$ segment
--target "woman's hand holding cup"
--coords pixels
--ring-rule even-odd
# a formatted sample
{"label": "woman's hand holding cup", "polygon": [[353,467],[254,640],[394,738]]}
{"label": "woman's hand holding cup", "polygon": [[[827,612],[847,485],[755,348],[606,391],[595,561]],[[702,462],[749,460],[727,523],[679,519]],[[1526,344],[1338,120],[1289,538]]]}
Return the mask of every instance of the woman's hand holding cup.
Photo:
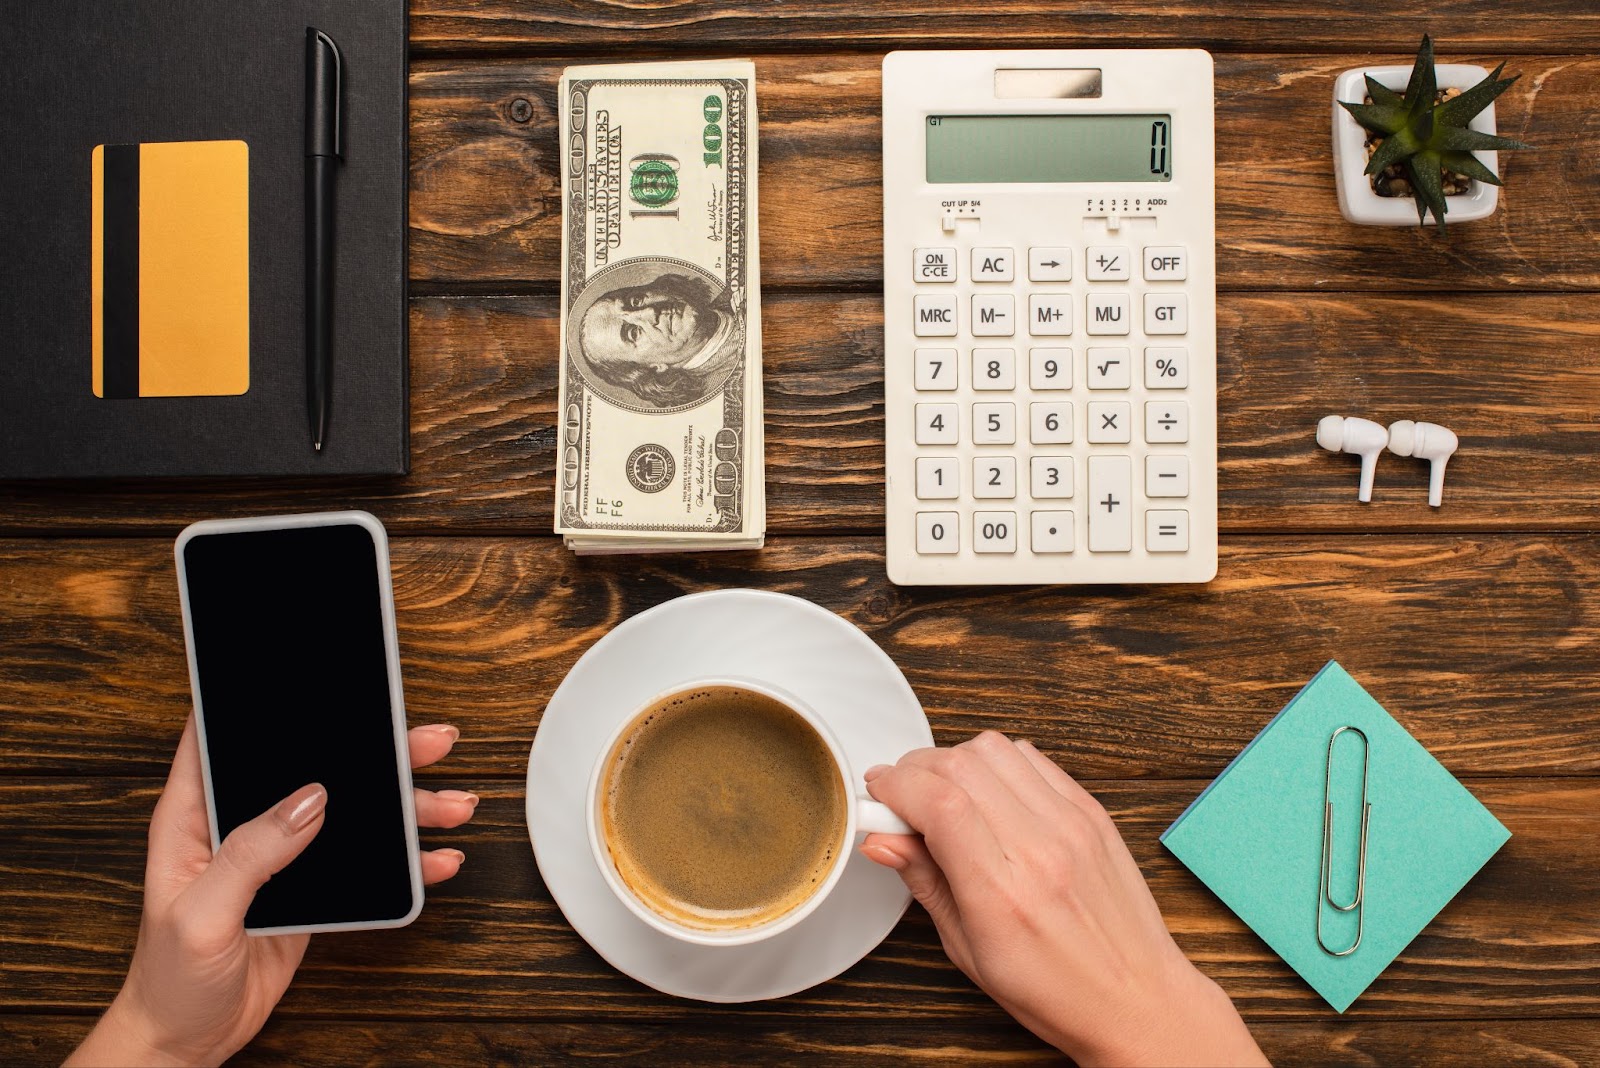
{"label": "woman's hand holding cup", "polygon": [[1191,965],[1172,939],[1143,877],[1110,817],[1090,794],[1029,743],[986,732],[954,748],[913,750],[893,766],[872,767],[865,776],[870,794],[900,814],[922,837],[872,834],[861,847],[866,857],[896,870],[931,915],[952,961],[1020,1022],[1082,1064],[1266,1064],[1265,1060],[1225,992]]}

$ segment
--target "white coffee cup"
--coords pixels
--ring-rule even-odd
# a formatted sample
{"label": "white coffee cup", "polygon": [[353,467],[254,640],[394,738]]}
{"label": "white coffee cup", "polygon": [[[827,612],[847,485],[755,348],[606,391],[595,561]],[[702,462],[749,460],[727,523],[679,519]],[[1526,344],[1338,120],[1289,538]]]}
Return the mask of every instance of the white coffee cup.
{"label": "white coffee cup", "polygon": [[[606,883],[621,902],[645,924],[679,940],[705,946],[730,946],[745,945],[770,938],[799,924],[825,900],[839,882],[858,836],[873,833],[910,834],[917,833],[884,805],[865,796],[862,780],[857,776],[835,735],[817,713],[793,694],[771,684],[751,679],[731,676],[692,679],[668,688],[641,705],[612,732],[594,764],[587,795],[587,829],[591,849]],[[790,910],[758,925],[722,930],[692,928],[664,916],[645,904],[622,879],[603,836],[604,827],[602,784],[614,750],[647,711],[675,694],[711,687],[729,687],[748,690],[778,702],[805,720],[825,743],[842,782],[846,801],[846,818],[843,836],[828,872],[808,898]]]}

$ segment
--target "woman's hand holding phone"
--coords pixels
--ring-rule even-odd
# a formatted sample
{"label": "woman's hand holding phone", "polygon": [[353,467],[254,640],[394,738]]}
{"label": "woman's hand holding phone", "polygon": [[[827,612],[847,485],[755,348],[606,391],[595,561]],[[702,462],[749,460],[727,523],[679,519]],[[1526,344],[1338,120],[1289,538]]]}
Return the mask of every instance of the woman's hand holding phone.
{"label": "woman's hand holding phone", "polygon": [[[286,990],[304,954],[310,936],[303,934],[252,937],[245,935],[245,915],[258,889],[302,852],[320,831],[329,797],[320,784],[304,785],[261,816],[236,828],[212,854],[196,726],[191,715],[151,821],[142,919],[136,948],[123,990],[67,1064],[218,1064],[234,1054],[257,1033]],[[418,826],[449,828],[468,822],[479,800],[467,792],[415,790],[415,807]],[[447,755],[460,733],[450,725],[432,725],[408,731],[411,767],[431,765]],[[422,880],[430,885],[454,876],[465,858],[458,849],[436,849],[421,853]]]}

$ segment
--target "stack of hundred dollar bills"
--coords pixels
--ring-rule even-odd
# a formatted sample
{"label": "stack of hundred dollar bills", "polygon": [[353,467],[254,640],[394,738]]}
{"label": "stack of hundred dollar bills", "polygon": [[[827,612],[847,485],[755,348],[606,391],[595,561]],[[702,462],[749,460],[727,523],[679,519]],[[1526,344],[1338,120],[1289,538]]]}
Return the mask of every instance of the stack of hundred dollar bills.
{"label": "stack of hundred dollar bills", "polygon": [[571,67],[562,72],[559,98],[563,205],[559,441],[554,528],[579,555],[761,548],[765,533],[762,374],[757,227],[757,119],[752,62],[724,60]]}

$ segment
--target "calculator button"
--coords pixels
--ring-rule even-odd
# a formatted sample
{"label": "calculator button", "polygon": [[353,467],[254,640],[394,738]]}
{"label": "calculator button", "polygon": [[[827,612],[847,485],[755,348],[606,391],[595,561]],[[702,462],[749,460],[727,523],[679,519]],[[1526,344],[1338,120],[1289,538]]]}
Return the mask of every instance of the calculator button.
{"label": "calculator button", "polygon": [[923,500],[956,499],[959,495],[959,463],[955,457],[918,457],[916,463],[916,496]]}
{"label": "calculator button", "polygon": [[1125,335],[1129,333],[1130,316],[1128,295],[1124,293],[1109,294],[1091,294],[1087,299],[1086,332],[1093,335]]}
{"label": "calculator button", "polygon": [[1013,280],[1014,271],[1013,264],[1014,249],[995,247],[984,248],[974,247],[971,252],[972,279],[976,282],[1008,282]]}
{"label": "calculator button", "polygon": [[1144,296],[1144,332],[1149,335],[1180,335],[1187,332],[1187,297],[1182,293],[1148,292]]}
{"label": "calculator button", "polygon": [[956,261],[957,249],[948,247],[930,247],[914,249],[914,281],[920,283],[952,283],[957,280]]}
{"label": "calculator button", "polygon": [[1071,498],[1074,492],[1074,458],[1070,456],[1033,456],[1030,461],[1030,494],[1033,498],[1042,499]]}
{"label": "calculator button", "polygon": [[1087,351],[1087,387],[1092,390],[1127,390],[1131,384],[1131,351],[1124,347],[1089,347]]}
{"label": "calculator button", "polygon": [[918,445],[953,445],[958,443],[958,404],[918,403],[915,407],[915,440]]}
{"label": "calculator button", "polygon": [[1146,458],[1146,496],[1154,498],[1180,498],[1188,496],[1189,482],[1189,462],[1187,457],[1174,455],[1151,455]]}
{"label": "calculator button", "polygon": [[1073,349],[1061,348],[1030,348],[1030,386],[1034,391],[1069,390],[1072,384]]}
{"label": "calculator button", "polygon": [[1154,346],[1145,348],[1145,387],[1152,390],[1181,389],[1188,387],[1188,350],[1182,347],[1163,347]]}
{"label": "calculator button", "polygon": [[975,295],[972,299],[971,333],[976,336],[1012,336],[1014,332],[1014,297],[1009,294]]}
{"label": "calculator button", "polygon": [[955,554],[959,548],[959,514],[955,512],[920,512],[916,514],[917,532],[917,553],[922,554]]}
{"label": "calculator button", "polygon": [[915,336],[954,336],[957,332],[957,299],[955,293],[945,294],[919,294],[914,297]]}
{"label": "calculator button", "polygon": [[1143,249],[1143,278],[1148,281],[1180,281],[1186,279],[1187,251],[1185,246],[1148,246]]}
{"label": "calculator button", "polygon": [[1035,444],[1060,444],[1071,443],[1073,439],[1073,429],[1072,406],[1070,401],[1036,402],[1030,404],[1030,441]]}
{"label": "calculator button", "polygon": [[1031,513],[1031,533],[1030,548],[1034,553],[1043,554],[1071,553],[1074,548],[1074,513],[1070,511],[1036,511]]}
{"label": "calculator button", "polygon": [[1029,333],[1038,336],[1066,336],[1072,334],[1072,298],[1070,294],[1035,294],[1029,296]]}
{"label": "calculator button", "polygon": [[1152,443],[1183,443],[1188,441],[1188,404],[1183,401],[1150,401],[1145,404],[1145,441]]}
{"label": "calculator button", "polygon": [[1146,547],[1149,552],[1183,552],[1188,550],[1188,512],[1183,510],[1148,510],[1146,514]]}
{"label": "calculator button", "polygon": [[1088,547],[1091,552],[1126,552],[1132,549],[1131,458],[1126,456],[1093,456],[1089,458],[1088,485],[1089,507]]}
{"label": "calculator button", "polygon": [[1128,247],[1118,246],[1090,246],[1086,252],[1086,276],[1089,281],[1124,281],[1130,278],[1130,253]]}
{"label": "calculator button", "polygon": [[1016,513],[1008,511],[978,511],[973,513],[974,529],[974,552],[982,554],[1016,553]]}
{"label": "calculator button", "polygon": [[1011,499],[1015,497],[1016,463],[1014,456],[979,457],[974,460],[973,466],[974,478],[972,495],[976,498],[997,499]]}
{"label": "calculator button", "polygon": [[1016,439],[1015,430],[1015,405],[1011,403],[974,403],[973,408],[973,422],[972,439],[975,444],[1014,444]]}
{"label": "calculator button", "polygon": [[958,351],[952,348],[917,348],[915,352],[915,388],[920,391],[939,391],[956,389],[958,376],[957,369]]}
{"label": "calculator button", "polygon": [[980,348],[972,349],[972,389],[977,390],[1013,390],[1015,386],[1015,350],[1008,348]]}
{"label": "calculator button", "polygon": [[1087,416],[1088,422],[1087,436],[1090,443],[1127,443],[1131,441],[1131,405],[1126,402],[1090,402],[1087,406],[1088,412]]}
{"label": "calculator button", "polygon": [[1072,277],[1072,265],[1073,249],[1065,247],[1031,247],[1029,251],[1029,280],[1036,282],[1070,281]]}

